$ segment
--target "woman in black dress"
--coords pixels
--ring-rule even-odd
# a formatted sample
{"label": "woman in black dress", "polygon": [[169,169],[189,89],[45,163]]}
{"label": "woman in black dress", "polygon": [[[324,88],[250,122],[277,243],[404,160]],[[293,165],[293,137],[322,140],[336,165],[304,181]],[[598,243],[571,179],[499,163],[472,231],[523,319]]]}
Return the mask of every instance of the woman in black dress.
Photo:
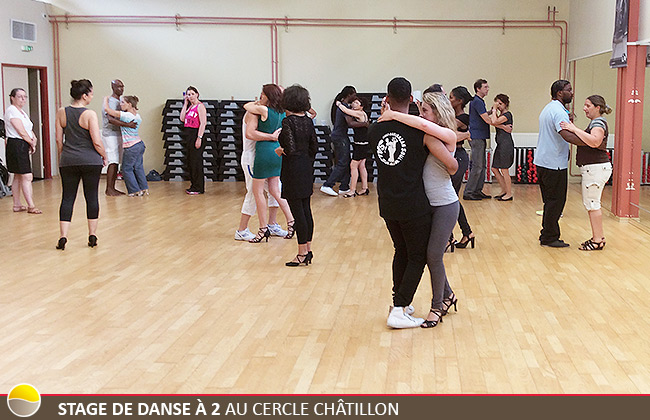
{"label": "woman in black dress", "polygon": [[282,182],[282,198],[287,200],[295,221],[294,226],[297,235],[298,245],[298,253],[294,259],[285,264],[292,267],[311,263],[313,256],[311,249],[314,225],[310,204],[310,198],[313,192],[313,164],[317,149],[317,138],[312,120],[305,113],[311,108],[309,93],[306,89],[299,85],[294,85],[285,89],[283,96],[282,105],[286,113],[286,117],[282,122],[282,128],[278,140],[280,145],[275,152],[282,157],[282,165],[280,178]]}
{"label": "woman in black dress", "polygon": [[509,169],[514,164],[514,144],[511,133],[503,129],[510,125],[510,132],[513,122],[513,117],[509,109],[509,97],[504,94],[499,94],[495,97],[495,101],[490,114],[491,124],[496,127],[496,149],[494,153],[492,165],[492,171],[501,188],[500,194],[493,197],[500,201],[512,201],[513,199]]}

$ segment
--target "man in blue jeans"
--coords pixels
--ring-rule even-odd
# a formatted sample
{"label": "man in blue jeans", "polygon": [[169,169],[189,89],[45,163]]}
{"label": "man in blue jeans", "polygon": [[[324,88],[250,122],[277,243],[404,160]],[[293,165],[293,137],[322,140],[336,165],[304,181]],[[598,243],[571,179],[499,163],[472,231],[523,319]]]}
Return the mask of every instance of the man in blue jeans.
{"label": "man in blue jeans", "polygon": [[[359,123],[336,107],[331,136],[331,140],[334,151],[336,162],[329,177],[319,190],[325,194],[333,196],[343,195],[350,192],[350,140],[348,134],[348,128],[363,125],[366,123]],[[350,86],[346,86],[335,101],[339,100],[347,107],[356,97],[356,91],[354,87]],[[338,194],[332,187],[340,180],[340,185]]]}

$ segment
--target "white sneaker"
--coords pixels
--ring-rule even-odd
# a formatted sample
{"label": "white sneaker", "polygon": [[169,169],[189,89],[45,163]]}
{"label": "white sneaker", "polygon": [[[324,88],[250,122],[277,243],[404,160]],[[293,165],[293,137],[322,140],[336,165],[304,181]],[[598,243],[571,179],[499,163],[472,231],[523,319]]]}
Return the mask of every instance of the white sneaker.
{"label": "white sneaker", "polygon": [[285,237],[288,233],[288,231],[282,229],[280,225],[276,223],[274,224],[269,224],[267,225],[272,236]]}
{"label": "white sneaker", "polygon": [[255,236],[247,227],[246,229],[242,231],[236,230],[234,237],[235,240],[242,241],[249,241],[255,237]]}
{"label": "white sneaker", "polygon": [[419,327],[425,320],[421,318],[415,318],[408,314],[404,312],[404,307],[394,307],[388,317],[387,322],[387,326],[393,328],[399,329],[404,328],[412,328]]}
{"label": "white sneaker", "polygon": [[337,192],[335,191],[330,187],[323,185],[322,187],[321,185],[320,191],[325,194],[336,197],[337,196],[338,196]]}
{"label": "white sneaker", "polygon": [[348,190],[339,190],[338,194],[340,195],[344,195],[349,194],[352,192],[351,189],[346,189]]}

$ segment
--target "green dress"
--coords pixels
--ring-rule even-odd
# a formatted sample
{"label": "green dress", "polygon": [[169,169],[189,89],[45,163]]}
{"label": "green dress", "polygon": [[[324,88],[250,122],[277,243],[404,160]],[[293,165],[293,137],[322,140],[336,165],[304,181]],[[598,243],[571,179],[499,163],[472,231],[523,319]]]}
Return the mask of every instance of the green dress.
{"label": "green dress", "polygon": [[[255,149],[255,157],[253,169],[253,178],[260,179],[264,179],[277,176],[280,176],[282,162],[282,158],[275,153],[275,150],[279,145],[278,141],[257,141]],[[258,118],[258,131],[271,134],[281,127],[282,120],[285,118],[285,113],[280,113],[268,107],[268,118],[264,121]]]}

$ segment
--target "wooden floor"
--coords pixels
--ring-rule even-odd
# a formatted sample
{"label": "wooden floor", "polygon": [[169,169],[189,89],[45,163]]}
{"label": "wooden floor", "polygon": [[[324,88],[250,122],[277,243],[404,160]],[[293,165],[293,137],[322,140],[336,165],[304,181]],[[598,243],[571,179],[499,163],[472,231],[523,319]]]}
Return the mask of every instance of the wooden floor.
{"label": "wooden floor", "polygon": [[[206,195],[190,197],[183,194],[185,183],[152,183],[149,198],[102,197],[98,248],[88,249],[83,200],[79,197],[66,251],[54,250],[58,235],[59,180],[35,182],[35,201],[45,214],[11,213],[11,199],[0,199],[2,262],[0,273],[0,390],[27,381],[44,393],[650,393],[650,235],[632,225],[606,217],[607,248],[602,252],[584,253],[575,247],[591,235],[577,186],[572,184],[560,228],[571,249],[551,249],[538,246],[540,195],[537,186],[515,186],[514,202],[463,202],[477,237],[476,247],[444,256],[451,284],[459,298],[459,308],[434,329],[389,330],[385,324],[391,293],[391,242],[377,210],[376,194],[353,199],[333,198],[316,193],[312,201],[316,224],[313,266],[287,269],[283,264],[294,256],[297,242],[273,237],[269,243],[252,244],[233,241],[243,194],[243,183],[209,183]],[[431,290],[427,272],[415,297],[416,315],[426,316]]]}

